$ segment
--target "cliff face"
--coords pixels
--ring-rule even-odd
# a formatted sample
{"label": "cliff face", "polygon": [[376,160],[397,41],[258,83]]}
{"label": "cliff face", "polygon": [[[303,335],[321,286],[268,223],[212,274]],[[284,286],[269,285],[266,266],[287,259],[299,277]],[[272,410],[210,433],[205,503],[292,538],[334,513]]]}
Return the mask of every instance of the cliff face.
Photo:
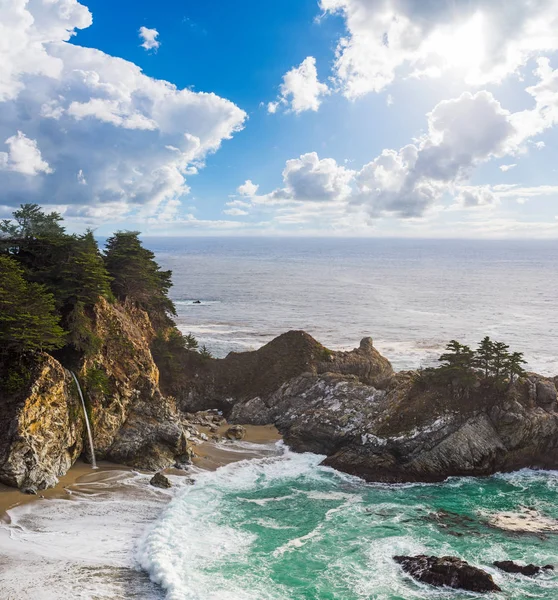
{"label": "cliff face", "polygon": [[65,473],[82,452],[84,430],[81,403],[75,392],[74,385],[60,364],[49,355],[42,355],[31,368],[30,378],[31,382],[26,391],[14,397],[4,397],[0,407],[0,481],[8,485],[25,489],[42,489],[55,485],[59,477]]}
{"label": "cliff face", "polygon": [[[276,338],[258,350],[253,352],[231,353],[224,359],[210,360],[201,365],[195,364],[184,393],[180,394],[180,406],[182,410],[189,412],[211,408],[218,408],[228,414],[236,404],[250,400],[263,401],[286,383],[305,373],[317,374],[329,372],[358,376],[362,382],[371,385],[384,385],[394,373],[391,364],[374,347],[371,338],[364,338],[358,348],[350,352],[337,352],[329,350],[303,331],[290,331]],[[185,372],[190,367],[185,364]]]}
{"label": "cliff face", "polygon": [[[98,352],[81,362],[77,375],[86,399],[92,427],[95,451],[98,458],[155,471],[173,464],[176,459],[185,461],[190,451],[175,401],[162,395],[159,389],[159,373],[149,350],[149,344],[154,334],[147,314],[131,306],[123,306],[99,300],[92,316],[93,332],[100,342]],[[0,406],[0,422],[3,429],[0,445],[0,481],[13,486],[40,489],[54,485],[58,477],[65,473],[82,452],[90,453],[84,442],[84,418],[82,406],[71,376],[56,359],[43,354],[32,370],[29,386],[14,398],[4,398]]]}
{"label": "cliff face", "polygon": [[413,373],[398,373],[381,389],[363,383],[356,377],[341,376],[337,374],[303,375],[284,385],[264,401],[257,397],[236,405],[231,414],[232,421],[246,423],[273,422],[283,434],[286,442],[297,451],[310,451],[327,455],[325,464],[372,481],[397,482],[442,480],[450,476],[478,476],[528,467],[555,469],[558,465],[558,416],[555,381],[535,375],[516,383],[509,391],[498,397],[488,397],[479,389],[469,399],[457,401],[449,397],[447,391],[429,388],[416,390]]}

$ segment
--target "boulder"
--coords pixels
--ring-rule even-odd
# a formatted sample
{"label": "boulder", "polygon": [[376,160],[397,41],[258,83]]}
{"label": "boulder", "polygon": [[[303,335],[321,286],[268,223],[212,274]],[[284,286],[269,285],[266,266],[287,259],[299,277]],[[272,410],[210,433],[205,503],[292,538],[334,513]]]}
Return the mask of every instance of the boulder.
{"label": "boulder", "polygon": [[246,435],[246,430],[244,426],[238,425],[234,425],[229,427],[225,433],[226,438],[230,440],[243,440]]}
{"label": "boulder", "polygon": [[527,576],[534,576],[545,570],[555,570],[553,565],[538,566],[531,564],[522,566],[510,560],[506,560],[504,561],[496,561],[492,564],[498,568],[508,573],[519,574]]}
{"label": "boulder", "polygon": [[162,472],[157,472],[150,481],[150,484],[155,487],[166,489],[171,488],[172,484],[168,478]]}
{"label": "boulder", "polygon": [[448,556],[442,557],[419,555],[414,557],[406,556],[393,556],[394,560],[399,564],[405,572],[418,581],[438,587],[446,586],[447,587],[481,593],[501,591],[500,587],[494,582],[490,574],[456,557]]}
{"label": "boulder", "polygon": [[0,482],[24,490],[39,490],[54,486],[60,476],[64,475],[83,451],[85,433],[83,411],[71,377],[55,359],[46,354],[41,354],[24,366],[29,375],[29,383],[13,394],[3,396],[0,405]]}

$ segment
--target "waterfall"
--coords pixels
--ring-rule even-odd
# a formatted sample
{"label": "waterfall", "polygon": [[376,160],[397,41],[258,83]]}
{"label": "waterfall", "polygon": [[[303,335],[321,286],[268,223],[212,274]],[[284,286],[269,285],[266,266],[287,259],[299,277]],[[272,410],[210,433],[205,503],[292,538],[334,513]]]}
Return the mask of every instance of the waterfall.
{"label": "waterfall", "polygon": [[84,399],[80,385],[78,380],[74,372],[70,372],[76,384],[82,404],[86,425],[88,436],[89,444],[91,455],[92,468],[97,469],[94,447],[93,441],[92,432],[86,407]]}

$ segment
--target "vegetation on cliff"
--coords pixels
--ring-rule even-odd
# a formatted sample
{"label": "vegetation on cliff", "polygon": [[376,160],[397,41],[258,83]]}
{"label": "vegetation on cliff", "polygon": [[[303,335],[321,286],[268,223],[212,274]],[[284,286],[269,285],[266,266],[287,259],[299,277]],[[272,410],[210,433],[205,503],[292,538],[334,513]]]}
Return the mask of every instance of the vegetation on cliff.
{"label": "vegetation on cliff", "polygon": [[523,366],[526,362],[522,353],[509,351],[509,346],[504,343],[492,341],[487,335],[479,344],[476,350],[455,340],[451,340],[446,346],[446,350],[439,358],[440,366],[436,368],[429,368],[419,371],[417,382],[427,385],[436,384],[449,385],[453,396],[468,396],[471,390],[479,385],[494,392],[499,392],[508,388],[519,378],[526,375]]}
{"label": "vegetation on cliff", "polygon": [[105,251],[101,252],[91,229],[80,235],[66,233],[61,216],[55,212],[46,213],[37,204],[28,204],[13,212],[13,219],[0,221],[0,364],[13,364],[15,357],[27,357],[39,350],[53,353],[66,364],[74,364],[98,351],[103,342],[94,332],[95,307],[101,298],[142,309],[148,314],[156,334],[152,353],[162,368],[174,373],[178,368],[178,355],[197,348],[197,342],[191,337],[184,338],[174,326],[175,308],[168,295],[171,284],[171,272],[162,270],[155,260],[154,254],[143,246],[139,238],[139,232],[119,231],[107,240]]}

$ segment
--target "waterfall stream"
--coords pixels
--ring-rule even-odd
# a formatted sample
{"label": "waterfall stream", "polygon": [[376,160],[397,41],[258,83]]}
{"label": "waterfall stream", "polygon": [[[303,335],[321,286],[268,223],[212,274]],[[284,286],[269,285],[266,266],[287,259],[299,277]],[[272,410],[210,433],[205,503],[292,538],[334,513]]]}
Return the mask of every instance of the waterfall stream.
{"label": "waterfall stream", "polygon": [[86,407],[80,384],[74,372],[70,372],[76,384],[82,404],[86,425],[88,436],[90,450],[91,456],[92,468],[95,469],[97,468],[93,441],[92,432]]}

